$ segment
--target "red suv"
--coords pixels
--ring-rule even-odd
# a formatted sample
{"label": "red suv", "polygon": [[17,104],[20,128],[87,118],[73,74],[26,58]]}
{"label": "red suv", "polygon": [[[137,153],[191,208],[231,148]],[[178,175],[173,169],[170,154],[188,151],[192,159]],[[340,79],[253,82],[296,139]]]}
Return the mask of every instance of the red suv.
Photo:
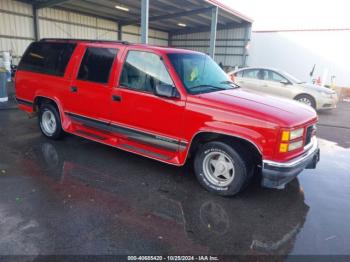
{"label": "red suv", "polygon": [[205,54],[193,51],[118,42],[58,39],[45,39],[31,44],[26,51],[19,65],[15,78],[18,106],[32,116],[38,115],[40,129],[45,136],[52,139],[58,139],[66,132],[170,164],[181,166],[189,159],[193,159],[195,172],[200,184],[208,190],[221,195],[235,195],[246,186],[254,174],[262,174],[262,185],[271,188],[282,188],[305,168],[315,168],[319,158],[319,151],[315,135],[317,116],[313,109],[293,101],[255,94],[242,90],[229,80],[227,76],[213,60]]}

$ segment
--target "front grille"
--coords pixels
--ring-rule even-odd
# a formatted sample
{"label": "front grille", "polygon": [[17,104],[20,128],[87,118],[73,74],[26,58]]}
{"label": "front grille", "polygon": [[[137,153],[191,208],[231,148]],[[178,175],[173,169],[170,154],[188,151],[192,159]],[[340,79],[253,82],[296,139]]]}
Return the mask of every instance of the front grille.
{"label": "front grille", "polygon": [[305,145],[308,145],[311,141],[313,133],[315,127],[316,126],[312,125],[308,127],[307,128],[305,141]]}

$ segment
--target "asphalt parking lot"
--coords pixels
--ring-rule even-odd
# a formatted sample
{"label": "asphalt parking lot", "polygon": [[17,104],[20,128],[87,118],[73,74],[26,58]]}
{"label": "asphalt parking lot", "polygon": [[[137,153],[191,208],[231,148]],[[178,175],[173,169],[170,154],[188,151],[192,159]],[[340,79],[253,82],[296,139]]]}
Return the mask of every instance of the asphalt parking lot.
{"label": "asphalt parking lot", "polygon": [[97,254],[214,254],[226,255],[267,254],[292,255],[297,254],[350,254],[350,228],[348,224],[350,220],[350,148],[350,103],[342,103],[332,112],[320,113],[320,123],[318,130],[321,153],[321,160],[316,170],[306,170],[284,190],[261,189],[257,180],[236,198],[224,198],[208,193],[198,184],[190,166],[177,168],[73,136],[67,135],[62,141],[51,141],[41,136],[35,119],[28,119],[24,112],[14,109],[0,109],[0,255]]}

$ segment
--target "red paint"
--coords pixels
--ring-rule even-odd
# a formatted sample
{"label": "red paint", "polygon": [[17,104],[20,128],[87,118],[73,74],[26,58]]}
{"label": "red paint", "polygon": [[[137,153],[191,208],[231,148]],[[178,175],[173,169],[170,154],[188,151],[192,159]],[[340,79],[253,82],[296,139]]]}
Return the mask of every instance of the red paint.
{"label": "red paint", "polygon": [[[208,93],[200,95],[191,95],[187,93],[166,55],[167,53],[182,52],[194,52],[192,51],[141,45],[128,45],[109,43],[79,42],[67,67],[64,77],[51,76],[18,70],[16,76],[16,82],[17,98],[33,103],[38,96],[46,97],[55,101],[60,111],[63,129],[67,132],[128,151],[171,164],[178,165],[184,165],[193,137],[202,132],[212,132],[241,138],[250,142],[256,146],[265,160],[286,161],[302,154],[303,148],[289,153],[279,153],[278,149],[282,129],[305,127],[317,122],[317,116],[313,109],[287,101],[258,95],[237,89]],[[136,49],[152,52],[162,57],[181,98],[162,98],[150,93],[143,93],[118,87],[120,73],[126,57],[127,51]],[[85,50],[86,46],[98,46],[118,48],[117,58],[114,62],[110,79],[107,84],[99,84],[76,80],[77,72]],[[65,115],[69,112],[106,123],[120,126],[164,138],[187,143],[186,148],[170,151],[144,143],[132,140],[126,136],[87,127],[72,120],[70,116]],[[19,108],[30,113],[34,111],[32,106],[21,104]],[[112,101],[112,95],[118,95],[123,99],[118,103]],[[77,86],[79,91],[75,93],[70,92],[70,86]],[[95,135],[94,138],[76,130],[88,132]],[[100,140],[96,136],[105,138]]]}

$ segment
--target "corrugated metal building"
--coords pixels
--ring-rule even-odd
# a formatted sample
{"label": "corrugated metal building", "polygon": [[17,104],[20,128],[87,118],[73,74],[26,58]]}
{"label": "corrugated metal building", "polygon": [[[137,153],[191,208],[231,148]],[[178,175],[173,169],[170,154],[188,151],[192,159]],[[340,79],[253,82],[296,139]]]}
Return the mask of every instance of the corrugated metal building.
{"label": "corrugated metal building", "polygon": [[[84,15],[74,12],[52,8],[44,8],[39,10],[38,15],[38,25],[40,38],[78,38],[91,39],[118,40],[118,23],[113,21],[96,17]],[[0,50],[5,51],[11,50],[16,64],[30,42],[35,40],[33,27],[34,19],[32,6],[26,3],[10,0],[0,0]],[[151,29],[149,32],[149,40],[150,44],[168,46],[168,33]],[[128,26],[123,31],[122,39],[132,42],[140,42],[140,28],[135,26]]]}
{"label": "corrugated metal building", "polygon": [[30,42],[34,40],[33,25],[33,18],[32,9],[30,5],[15,1],[7,0],[0,0],[0,51],[11,51],[16,61],[22,54]]}
{"label": "corrugated metal building", "polygon": [[[96,1],[74,0],[25,0],[21,1],[9,0],[0,0],[0,51],[11,51],[16,64],[29,43],[37,38],[77,38],[107,40],[124,40],[136,43],[141,41],[142,29],[140,25],[141,9],[141,0],[108,0]],[[245,47],[250,37],[251,20],[214,0],[179,0],[175,1],[157,0],[149,0],[149,19],[148,44],[166,46],[170,45],[175,47],[192,49],[206,53],[210,53],[212,20],[211,10],[217,10],[217,26],[215,56],[216,61],[228,66],[244,66],[247,54]],[[113,8],[118,4],[127,7],[128,13]]]}
{"label": "corrugated metal building", "polygon": [[[220,62],[224,65],[233,67],[237,65],[240,67],[246,64],[246,47],[250,38],[246,36],[250,33],[250,29],[245,27],[241,27],[239,28],[225,29],[217,31],[216,46],[215,59],[219,64]],[[210,36],[209,37],[210,32],[201,32],[197,33],[193,33],[179,34],[171,36],[171,45],[175,47],[189,49],[207,53],[209,52],[209,46],[208,44]]]}

